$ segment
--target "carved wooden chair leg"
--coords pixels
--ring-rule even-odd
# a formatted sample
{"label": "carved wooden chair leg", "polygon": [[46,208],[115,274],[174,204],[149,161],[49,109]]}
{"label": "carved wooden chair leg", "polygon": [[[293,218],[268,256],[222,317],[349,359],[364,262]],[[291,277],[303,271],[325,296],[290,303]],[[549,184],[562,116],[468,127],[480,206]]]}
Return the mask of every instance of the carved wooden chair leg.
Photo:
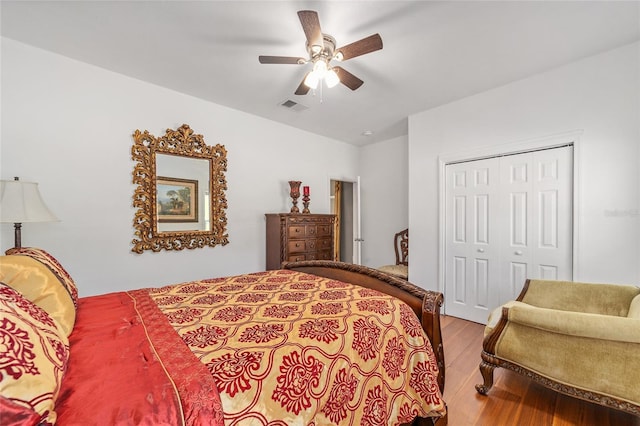
{"label": "carved wooden chair leg", "polygon": [[481,395],[486,395],[493,385],[493,373],[496,367],[494,364],[490,364],[483,360],[480,364],[479,368],[483,378],[484,382],[483,384],[477,384],[475,387],[478,393],[483,394]]}

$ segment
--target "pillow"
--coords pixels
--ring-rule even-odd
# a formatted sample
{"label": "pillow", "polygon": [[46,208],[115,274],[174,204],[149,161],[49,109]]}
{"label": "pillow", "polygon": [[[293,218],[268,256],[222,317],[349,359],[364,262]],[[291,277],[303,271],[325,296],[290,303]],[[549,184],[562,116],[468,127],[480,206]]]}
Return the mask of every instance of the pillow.
{"label": "pillow", "polygon": [[629,309],[628,316],[629,318],[633,318],[640,319],[640,294],[638,294],[632,300]]}
{"label": "pillow", "polygon": [[21,255],[28,256],[42,263],[46,266],[57,276],[61,283],[69,293],[73,301],[75,307],[77,308],[78,304],[78,293],[76,285],[70,275],[54,257],[44,250],[42,249],[30,247],[15,247],[6,251],[5,254],[10,255]]}
{"label": "pillow", "polygon": [[42,263],[28,256],[18,255],[0,256],[0,281],[20,292],[26,298],[45,310],[60,326],[67,337],[71,334],[75,321],[76,311],[71,296],[54,273]]}
{"label": "pillow", "polygon": [[0,346],[3,350],[0,365],[0,409],[2,413],[2,423],[7,425],[12,424],[28,425],[45,423],[54,424],[57,417],[54,409],[69,356],[69,343],[67,337],[48,313],[24,297],[19,292],[0,281]]}

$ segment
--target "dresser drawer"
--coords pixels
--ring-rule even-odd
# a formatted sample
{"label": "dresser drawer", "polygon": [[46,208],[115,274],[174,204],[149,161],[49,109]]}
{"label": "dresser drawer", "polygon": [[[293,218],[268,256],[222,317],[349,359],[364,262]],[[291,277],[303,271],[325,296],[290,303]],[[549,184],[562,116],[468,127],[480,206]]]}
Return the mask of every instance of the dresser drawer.
{"label": "dresser drawer", "polygon": [[289,239],[294,238],[304,238],[305,236],[305,226],[303,225],[294,225],[288,227],[288,235]]}
{"label": "dresser drawer", "polygon": [[316,259],[319,260],[333,260],[333,258],[331,250],[327,250],[329,251],[318,251],[316,254]]}
{"label": "dresser drawer", "polygon": [[327,238],[321,239],[310,238],[305,240],[289,240],[287,246],[289,253],[310,252],[314,252],[318,250],[331,250],[332,246],[332,240]]}
{"label": "dresser drawer", "polygon": [[309,250],[308,245],[309,241],[305,240],[289,240],[287,243],[287,247],[288,253],[302,253]]}
{"label": "dresser drawer", "polygon": [[287,260],[290,262],[295,262],[307,260],[311,260],[313,259],[309,259],[304,255],[306,254],[301,254],[295,255],[291,254],[293,255],[288,256]]}
{"label": "dresser drawer", "polygon": [[323,238],[321,239],[317,239],[316,241],[315,248],[318,250],[331,250],[333,246],[333,242],[331,238]]}
{"label": "dresser drawer", "polygon": [[332,235],[333,226],[328,224],[320,224],[316,225],[305,225],[305,235],[308,237],[323,237]]}
{"label": "dresser drawer", "polygon": [[331,251],[318,251],[316,252],[308,253],[304,254],[305,260],[333,260],[332,254]]}
{"label": "dresser drawer", "polygon": [[317,236],[319,237],[324,236],[328,236],[332,235],[333,225],[329,224],[323,224],[321,225],[317,225]]}

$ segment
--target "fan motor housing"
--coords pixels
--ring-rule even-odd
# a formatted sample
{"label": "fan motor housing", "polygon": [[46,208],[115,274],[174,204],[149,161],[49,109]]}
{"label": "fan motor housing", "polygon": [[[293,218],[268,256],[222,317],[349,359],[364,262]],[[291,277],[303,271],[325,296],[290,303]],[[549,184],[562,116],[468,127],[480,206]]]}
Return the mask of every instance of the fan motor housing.
{"label": "fan motor housing", "polygon": [[315,58],[319,56],[323,56],[329,59],[333,58],[336,45],[336,41],[334,37],[328,34],[323,34],[323,45],[321,50],[318,50],[316,46],[310,46],[307,42],[306,47],[311,59]]}

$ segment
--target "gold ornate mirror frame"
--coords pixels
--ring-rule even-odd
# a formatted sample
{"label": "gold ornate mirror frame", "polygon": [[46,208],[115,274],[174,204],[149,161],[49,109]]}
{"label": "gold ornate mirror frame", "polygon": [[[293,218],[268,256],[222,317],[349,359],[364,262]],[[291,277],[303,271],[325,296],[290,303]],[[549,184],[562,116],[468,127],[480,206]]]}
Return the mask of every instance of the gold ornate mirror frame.
{"label": "gold ornate mirror frame", "polygon": [[[228,244],[226,211],[227,203],[225,192],[227,185],[225,174],[227,167],[226,150],[223,145],[207,146],[202,135],[195,134],[188,125],[184,124],[176,130],[168,129],[163,137],[157,138],[145,131],[136,130],[133,135],[134,141],[131,151],[132,159],[137,162],[133,171],[133,183],[138,185],[133,196],[133,207],[137,209],[133,223],[137,238],[132,240],[132,252],[141,253],[145,250],[156,252],[163,250],[181,250]],[[156,182],[158,177],[156,173],[157,165],[157,154],[161,154],[209,160],[209,192],[210,196],[209,229],[203,230],[169,231],[158,232],[158,206]]]}

